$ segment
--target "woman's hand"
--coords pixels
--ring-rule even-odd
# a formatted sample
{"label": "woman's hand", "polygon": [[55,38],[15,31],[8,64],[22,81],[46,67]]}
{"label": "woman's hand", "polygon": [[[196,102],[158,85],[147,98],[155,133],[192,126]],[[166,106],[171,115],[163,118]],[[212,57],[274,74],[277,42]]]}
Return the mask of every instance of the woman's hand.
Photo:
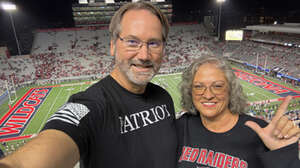
{"label": "woman's hand", "polygon": [[292,97],[293,96],[287,96],[284,100],[283,102],[278,109],[275,115],[272,119],[270,123],[264,128],[262,128],[256,123],[252,121],[248,121],[244,124],[246,125],[255,131],[259,136],[267,147],[271,150],[275,150],[289,145],[294,143],[298,141],[300,137],[300,130],[297,124],[296,124],[286,116],[284,114]]}

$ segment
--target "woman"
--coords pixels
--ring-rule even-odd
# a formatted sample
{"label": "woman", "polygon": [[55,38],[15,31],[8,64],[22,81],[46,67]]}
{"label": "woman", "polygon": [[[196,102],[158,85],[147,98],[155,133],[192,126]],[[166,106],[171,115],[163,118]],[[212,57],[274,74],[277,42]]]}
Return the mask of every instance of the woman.
{"label": "woman", "polygon": [[[299,131],[298,127],[288,123],[286,117],[281,117],[289,101],[285,101],[276,114],[270,124],[260,119],[249,116],[245,114],[246,98],[243,93],[242,88],[229,65],[222,59],[212,56],[205,55],[196,60],[182,75],[181,91],[182,97],[181,103],[183,108],[188,112],[177,120],[177,127],[179,143],[178,156],[178,168],[240,168],[299,168],[298,151],[297,142],[299,135],[289,138],[293,131]],[[285,123],[285,127],[279,131],[273,131],[276,124]],[[282,128],[282,126],[278,126],[275,128]]]}

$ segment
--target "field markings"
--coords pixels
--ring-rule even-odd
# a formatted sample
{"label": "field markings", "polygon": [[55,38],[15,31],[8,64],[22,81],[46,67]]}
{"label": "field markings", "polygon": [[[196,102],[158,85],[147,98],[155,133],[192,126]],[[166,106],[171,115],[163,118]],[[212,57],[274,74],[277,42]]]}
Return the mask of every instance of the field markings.
{"label": "field markings", "polygon": [[155,76],[151,82],[157,85],[158,85],[166,90],[171,96],[174,103],[174,108],[175,112],[177,112],[176,110],[177,108],[180,112],[181,106],[180,108],[180,103],[176,103],[178,99],[179,101],[180,96],[178,90],[176,86],[176,77],[175,82],[173,76],[179,74],[173,74],[171,75],[159,75]]}
{"label": "field markings", "polygon": [[[40,88],[32,88],[24,94],[16,104],[11,108],[9,112],[7,112],[5,116],[8,116],[7,121],[7,123],[11,124],[12,123],[16,125],[8,130],[10,130],[18,129],[20,131],[19,132],[11,134],[12,137],[8,138],[6,138],[0,137],[1,142],[2,141],[6,141],[19,140],[27,138],[32,136],[25,132],[29,129],[27,129],[34,119],[36,118],[38,110],[45,102],[49,95],[51,91],[51,88],[47,87],[43,87],[46,88],[41,90],[44,90],[42,94],[38,91],[36,91]],[[45,97],[39,97],[44,99],[39,99],[40,101],[31,100],[31,101],[35,101],[34,105],[36,106],[30,106],[30,103],[26,103],[24,102],[29,102],[33,95],[35,95],[35,94],[39,95],[43,95]],[[21,112],[29,113],[27,115],[26,113],[26,118],[22,118],[21,120],[16,119],[16,120],[10,119],[17,114],[25,114]],[[4,122],[3,126],[1,122],[1,126],[5,127],[7,126]],[[3,117],[0,122],[4,119],[5,120],[7,120]],[[29,111],[28,107],[32,107]],[[47,90],[46,94],[44,91]],[[23,125],[20,127],[18,126]]]}
{"label": "field markings", "polygon": [[[265,82],[269,83],[273,85],[273,87],[278,87],[288,90],[290,92],[292,92],[296,94],[300,94],[300,91],[290,88],[287,86],[277,83],[267,79],[254,74],[248,72],[237,68],[232,68],[233,70],[237,72],[242,72],[240,73],[245,74],[250,77],[251,76],[252,78],[253,76],[255,80],[260,81],[265,83]],[[266,90],[270,92],[270,91],[263,87],[261,87],[257,85],[257,86]],[[277,94],[277,95],[283,97],[279,94]],[[242,80],[244,80],[243,78]]]}
{"label": "field markings", "polygon": [[[82,89],[82,85],[83,87],[84,83],[81,83],[79,88],[78,89],[78,84],[77,86],[75,85],[63,85],[60,87],[54,87],[58,89],[59,89],[59,93],[55,96],[55,98],[43,120],[43,121],[37,132],[41,132],[40,131],[44,125],[46,121],[50,116],[50,114],[52,114],[53,107],[55,106],[58,99],[62,99],[63,97],[64,101],[62,102],[67,102],[70,96],[72,95],[74,91],[78,92],[77,90],[81,91]],[[64,91],[67,91],[67,94],[65,96],[61,96]]]}
{"label": "field markings", "polygon": [[46,118],[45,116],[43,121],[44,122],[42,122],[40,127],[39,128],[37,132],[41,132],[40,131],[44,125],[46,121],[48,118],[49,114],[52,110],[53,107],[56,103],[57,99],[61,93],[61,91],[64,89],[60,88],[58,95],[56,95],[54,100],[52,104],[51,105],[50,109],[48,111],[46,116],[45,114]]}
{"label": "field markings", "polygon": [[79,90],[80,91],[82,91],[82,86],[85,84],[81,84]]}
{"label": "field markings", "polygon": [[[269,96],[267,96],[261,92],[259,90],[256,86],[252,86],[252,84],[248,82],[247,83],[247,87],[245,84],[244,87],[245,91],[249,93],[254,93],[254,96],[252,96],[252,99],[254,99],[254,101],[260,101],[261,99],[266,100],[268,100],[272,98]],[[261,89],[265,92],[267,91],[265,89]],[[261,97],[256,96],[256,95],[260,95]],[[275,94],[274,94],[274,95],[278,96]],[[247,96],[248,98],[248,95]]]}
{"label": "field markings", "polygon": [[181,111],[182,107],[181,109],[180,100],[181,96],[180,91],[178,87],[178,83],[180,82],[176,81],[179,79],[172,79],[172,78],[167,80],[170,82],[171,86],[172,93],[175,97],[175,100],[172,101],[176,102],[174,101],[179,101],[176,103],[174,103],[175,109],[176,109],[180,110],[177,112]]}

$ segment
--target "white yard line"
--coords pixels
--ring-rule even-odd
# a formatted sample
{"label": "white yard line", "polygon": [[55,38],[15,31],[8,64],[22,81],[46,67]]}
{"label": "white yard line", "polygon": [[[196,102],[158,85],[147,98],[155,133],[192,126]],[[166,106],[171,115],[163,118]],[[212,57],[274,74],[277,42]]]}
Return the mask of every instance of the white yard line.
{"label": "white yard line", "polygon": [[[247,87],[247,90],[249,90],[255,94],[261,95],[266,99],[264,100],[269,100],[270,98],[270,97],[265,95],[258,91],[257,92],[257,88],[256,90],[252,85],[251,87]],[[261,100],[257,100],[257,99],[254,101],[259,101]],[[261,89],[263,89],[262,87]]]}
{"label": "white yard line", "polygon": [[82,86],[85,84],[81,84],[80,87],[80,91],[82,91]]}
{"label": "white yard line", "polygon": [[[71,93],[72,90],[70,90],[68,96],[65,97],[67,97],[65,101],[66,102],[67,102],[72,94]],[[75,88],[74,90],[76,90]],[[81,86],[82,86],[82,85],[81,84]],[[80,86],[80,88],[81,88],[81,87]]]}
{"label": "white yard line", "polygon": [[41,125],[39,129],[38,130],[39,133],[40,131],[44,125],[45,122],[48,118],[49,114],[51,111],[53,107],[57,100],[57,99],[61,93],[62,89],[61,87],[58,95],[56,95],[55,99],[50,108],[48,112]]}
{"label": "white yard line", "polygon": [[[181,96],[180,91],[178,87],[178,84],[172,79],[173,80],[169,80],[171,85],[170,87],[173,91],[174,95],[175,93],[176,98],[179,98],[179,101]],[[180,104],[180,101],[179,104],[175,104],[174,102],[175,110],[176,108],[180,110],[182,109],[182,108]]]}
{"label": "white yard line", "polygon": [[[60,95],[65,86],[64,87],[60,87],[60,90],[58,94],[55,98],[55,99],[50,108],[40,127],[38,131],[39,133],[40,131],[44,125],[44,124],[49,117],[49,113],[52,111],[53,107],[56,103],[57,99]],[[71,95],[71,92],[70,90],[67,97],[66,95],[66,99],[65,101],[66,103]],[[79,83],[81,84],[80,86],[80,90],[82,90],[82,86],[86,83]]]}

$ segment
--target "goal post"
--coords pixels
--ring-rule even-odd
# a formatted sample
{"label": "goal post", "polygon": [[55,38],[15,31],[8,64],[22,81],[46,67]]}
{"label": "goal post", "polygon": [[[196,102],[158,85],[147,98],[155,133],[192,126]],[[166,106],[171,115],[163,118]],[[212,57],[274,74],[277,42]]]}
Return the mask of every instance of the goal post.
{"label": "goal post", "polygon": [[17,100],[17,95],[15,86],[13,78],[10,78],[12,79],[6,81],[6,88],[9,100],[8,98],[8,104],[11,105]]}

